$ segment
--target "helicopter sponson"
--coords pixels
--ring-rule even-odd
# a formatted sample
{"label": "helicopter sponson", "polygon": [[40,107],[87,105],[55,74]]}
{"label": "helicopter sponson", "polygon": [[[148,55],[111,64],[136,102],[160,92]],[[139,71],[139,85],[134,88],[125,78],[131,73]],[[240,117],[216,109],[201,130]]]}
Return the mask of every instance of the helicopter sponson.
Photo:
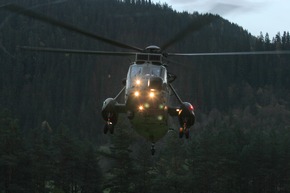
{"label": "helicopter sponson", "polygon": [[168,112],[170,116],[177,116],[180,126],[179,133],[179,137],[182,138],[185,133],[185,138],[189,138],[189,128],[194,125],[195,121],[195,119],[194,106],[187,102],[181,102],[181,105],[178,107],[170,107],[168,108]]}
{"label": "helicopter sponson", "polygon": [[184,127],[186,125],[187,129],[188,128],[194,125],[195,121],[194,106],[187,102],[183,102],[179,111],[178,112],[178,119],[181,127]]}
{"label": "helicopter sponson", "polygon": [[108,98],[103,102],[102,111],[102,116],[104,120],[108,122],[108,125],[115,126],[118,120],[117,106],[117,104],[118,104],[116,100],[112,98]]}

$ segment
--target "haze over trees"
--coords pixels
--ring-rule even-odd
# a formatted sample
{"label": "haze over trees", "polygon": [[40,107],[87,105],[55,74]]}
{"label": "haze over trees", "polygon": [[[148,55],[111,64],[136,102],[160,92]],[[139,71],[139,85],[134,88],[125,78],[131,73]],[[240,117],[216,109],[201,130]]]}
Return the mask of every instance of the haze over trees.
{"label": "haze over trees", "polygon": [[[126,75],[128,67],[133,58],[104,56],[43,53],[20,50],[16,47],[25,45],[93,50],[127,51],[50,25],[0,9],[0,182],[0,192],[9,193],[27,192],[86,193],[109,191],[114,192],[211,192],[222,193],[229,192],[254,193],[267,192],[290,193],[290,100],[289,55],[212,56],[184,57],[170,58],[179,64],[169,63],[167,68],[178,77],[174,85],[183,100],[195,104],[198,123],[191,129],[190,140],[179,140],[176,131],[170,131],[166,137],[156,144],[156,155],[152,157],[150,151],[151,145],[138,136],[129,125],[125,118],[118,125],[114,135],[104,135],[100,110],[104,99],[115,96],[122,87],[121,81]],[[102,36],[142,48],[151,45],[161,45],[189,24],[194,19],[203,20],[205,16],[198,13],[176,12],[167,4],[156,4],[143,0],[72,0],[54,1],[28,0],[24,2],[19,0],[4,0],[3,4],[13,2],[77,26]],[[192,33],[166,51],[171,52],[212,52],[290,50],[290,32],[279,32],[272,38],[264,31],[256,38],[239,26],[217,16],[216,21],[196,32]]]}

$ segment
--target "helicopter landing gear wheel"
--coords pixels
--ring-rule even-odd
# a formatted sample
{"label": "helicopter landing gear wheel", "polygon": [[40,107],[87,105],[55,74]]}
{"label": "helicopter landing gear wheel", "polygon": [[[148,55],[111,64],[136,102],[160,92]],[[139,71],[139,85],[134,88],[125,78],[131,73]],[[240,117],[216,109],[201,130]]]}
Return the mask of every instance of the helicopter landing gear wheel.
{"label": "helicopter landing gear wheel", "polygon": [[115,130],[114,126],[111,124],[106,124],[104,128],[104,134],[106,134],[108,133],[109,130],[111,134],[114,134],[114,130]]}
{"label": "helicopter landing gear wheel", "polygon": [[182,126],[181,128],[180,126],[179,133],[179,138],[182,138],[184,133],[183,130]]}
{"label": "helicopter landing gear wheel", "polygon": [[114,132],[114,125],[111,120],[111,116],[112,117],[110,113],[108,115],[108,119],[104,127],[104,134],[108,134],[107,133],[109,130],[112,135]]}
{"label": "helicopter landing gear wheel", "polygon": [[112,135],[114,132],[114,126],[111,124],[105,124],[104,129],[104,134],[108,134],[107,133],[109,130]]}
{"label": "helicopter landing gear wheel", "polygon": [[185,122],[183,125],[183,127],[180,127],[179,132],[179,138],[180,138],[184,137],[182,136],[185,135],[185,138],[188,139],[189,137],[189,129],[186,124]]}
{"label": "helicopter landing gear wheel", "polygon": [[189,128],[186,128],[184,132],[185,134],[185,138],[188,139],[189,137]]}
{"label": "helicopter landing gear wheel", "polygon": [[114,126],[113,125],[109,125],[109,130],[112,135],[114,132]]}
{"label": "helicopter landing gear wheel", "polygon": [[108,134],[107,133],[109,129],[108,125],[106,124],[105,124],[104,128],[103,132],[104,130],[104,134]]}
{"label": "helicopter landing gear wheel", "polygon": [[151,151],[152,157],[155,153],[155,145],[156,144],[152,143],[151,147]]}

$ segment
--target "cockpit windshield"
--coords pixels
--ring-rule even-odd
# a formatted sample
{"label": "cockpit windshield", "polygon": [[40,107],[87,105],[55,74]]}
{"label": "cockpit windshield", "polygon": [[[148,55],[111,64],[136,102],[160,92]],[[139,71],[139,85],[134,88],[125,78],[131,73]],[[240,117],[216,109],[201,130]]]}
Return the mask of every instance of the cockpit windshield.
{"label": "cockpit windshield", "polygon": [[141,75],[142,73],[142,67],[140,66],[132,66],[131,71],[131,75],[129,76],[134,77]]}
{"label": "cockpit windshield", "polygon": [[146,64],[135,64],[131,65],[127,75],[127,79],[126,84],[127,88],[130,88],[135,85],[136,81],[140,81],[148,79],[152,77],[160,77],[163,81],[163,83],[167,83],[167,72],[165,67],[160,65]]}
{"label": "cockpit windshield", "polygon": [[131,68],[130,78],[133,78],[137,76],[154,76],[161,77],[164,81],[165,77],[165,68],[163,66],[143,65],[138,65],[134,66],[134,64]]}

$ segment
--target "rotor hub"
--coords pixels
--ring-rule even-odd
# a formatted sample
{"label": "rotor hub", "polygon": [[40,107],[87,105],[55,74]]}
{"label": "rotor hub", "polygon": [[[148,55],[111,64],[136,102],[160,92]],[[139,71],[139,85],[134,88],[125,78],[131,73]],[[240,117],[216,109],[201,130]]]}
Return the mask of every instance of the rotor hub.
{"label": "rotor hub", "polygon": [[147,46],[144,51],[148,53],[161,53],[161,48],[157,46],[153,45],[149,45],[151,46]]}

